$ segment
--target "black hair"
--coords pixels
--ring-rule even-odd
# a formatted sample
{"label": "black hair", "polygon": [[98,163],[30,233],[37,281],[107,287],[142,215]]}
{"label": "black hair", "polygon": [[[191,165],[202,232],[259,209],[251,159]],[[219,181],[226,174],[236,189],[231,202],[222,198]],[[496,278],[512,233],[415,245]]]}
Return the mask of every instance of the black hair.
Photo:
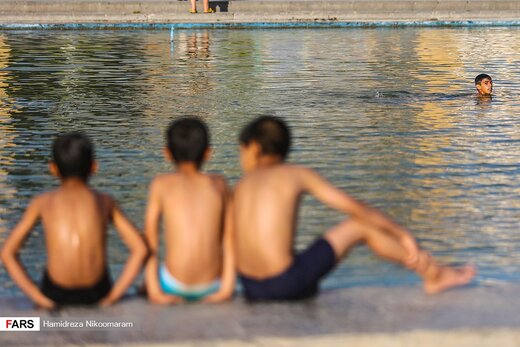
{"label": "black hair", "polygon": [[480,83],[483,79],[487,79],[492,80],[490,76],[486,74],[478,74],[480,75],[476,76],[475,81],[475,85],[480,84]]}
{"label": "black hair", "polygon": [[194,162],[199,168],[202,163],[205,151],[209,146],[209,133],[205,124],[199,119],[191,117],[184,117],[171,122],[166,132],[166,140],[168,149],[172,155],[174,160],[176,163],[185,162]]}
{"label": "black hair", "polygon": [[77,177],[86,181],[91,173],[92,164],[94,160],[94,151],[93,144],[87,136],[80,132],[73,132],[59,135],[54,141],[52,147],[52,157],[58,168],[61,178]]}
{"label": "black hair", "polygon": [[290,130],[286,123],[280,118],[272,116],[260,116],[249,123],[242,131],[239,138],[240,143],[246,145],[250,144],[251,140],[256,142],[261,146],[262,154],[273,155],[280,155],[284,159],[285,159],[289,151],[291,143],[291,137]]}

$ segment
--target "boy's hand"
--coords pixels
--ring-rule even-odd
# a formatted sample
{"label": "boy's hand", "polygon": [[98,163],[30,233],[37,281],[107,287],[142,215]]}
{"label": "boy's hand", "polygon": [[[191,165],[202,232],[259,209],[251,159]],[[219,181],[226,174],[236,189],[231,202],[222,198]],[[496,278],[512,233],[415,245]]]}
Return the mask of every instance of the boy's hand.
{"label": "boy's hand", "polygon": [[35,303],[40,307],[46,309],[51,310],[56,308],[56,303],[50,299],[46,297],[42,297],[41,299],[37,299],[39,300]]}
{"label": "boy's hand", "polygon": [[202,300],[201,301],[201,302],[206,303],[220,303],[228,301],[230,301],[232,297],[232,295],[228,295],[224,293],[216,292],[216,293],[209,295]]}
{"label": "boy's hand", "polygon": [[176,304],[184,302],[184,300],[180,297],[163,293],[154,293],[156,294],[151,294],[149,295],[149,299],[152,303],[156,304],[165,305]]}
{"label": "boy's hand", "polygon": [[114,300],[109,296],[111,295],[107,295],[107,296],[100,300],[98,304],[99,306],[104,307],[108,307],[115,303],[116,300]]}

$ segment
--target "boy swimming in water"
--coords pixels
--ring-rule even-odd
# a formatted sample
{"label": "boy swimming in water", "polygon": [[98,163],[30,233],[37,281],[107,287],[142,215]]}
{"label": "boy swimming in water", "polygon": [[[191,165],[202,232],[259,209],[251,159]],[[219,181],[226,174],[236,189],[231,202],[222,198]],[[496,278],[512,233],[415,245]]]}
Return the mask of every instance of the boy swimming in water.
{"label": "boy swimming in water", "polygon": [[[289,129],[281,119],[265,116],[253,121],[244,128],[240,136],[240,158],[244,176],[236,186],[234,194],[234,222],[237,267],[247,300],[291,300],[307,298],[317,292],[320,279],[340,261],[355,244],[364,243],[376,254],[385,259],[405,266],[423,278],[425,291],[432,294],[470,282],[474,275],[473,267],[457,269],[441,266],[426,252],[418,247],[415,240],[407,230],[376,210],[357,201],[325,180],[311,169],[285,163],[291,140]],[[328,206],[348,214],[352,217],[333,227],[302,253],[294,255],[293,251],[297,214],[303,193],[309,193]]]}
{"label": "boy swimming in water", "polygon": [[[192,301],[219,302],[231,298],[233,292],[235,277],[230,225],[226,220],[230,218],[230,194],[225,180],[221,176],[205,174],[200,171],[203,162],[209,158],[210,152],[208,130],[202,122],[194,118],[183,118],[172,122],[167,131],[165,154],[168,160],[172,160],[176,166],[176,171],[156,177],[151,183],[145,221],[145,234],[152,253],[146,266],[145,279],[148,296],[152,302],[162,304],[176,303],[182,300]],[[165,238],[165,262],[159,265],[158,253],[159,237],[159,221],[162,216]]]}
{"label": "boy swimming in water", "polygon": [[493,83],[491,78],[489,75],[485,74],[479,74],[475,79],[475,86],[477,90],[478,94],[478,96],[485,97],[491,96],[493,87]]}
{"label": "boy swimming in water", "polygon": [[[87,183],[90,175],[97,170],[97,164],[94,160],[93,146],[88,138],[80,133],[69,133],[56,138],[52,147],[53,158],[49,165],[51,173],[60,178],[61,183],[58,189],[40,195],[32,200],[19,223],[15,227],[5,242],[1,255],[2,261],[13,279],[27,296],[39,306],[50,309],[60,305],[75,304],[93,304],[110,305],[123,296],[141,268],[147,253],[146,245],[136,229],[124,215],[115,202],[109,195],[93,190]],[[18,253],[29,233],[38,220],[42,221],[47,251],[47,263],[41,287],[37,287],[29,277],[18,259]],[[106,256],[107,228],[110,221],[114,224],[124,242],[130,250],[130,255],[120,276],[112,287]]]}

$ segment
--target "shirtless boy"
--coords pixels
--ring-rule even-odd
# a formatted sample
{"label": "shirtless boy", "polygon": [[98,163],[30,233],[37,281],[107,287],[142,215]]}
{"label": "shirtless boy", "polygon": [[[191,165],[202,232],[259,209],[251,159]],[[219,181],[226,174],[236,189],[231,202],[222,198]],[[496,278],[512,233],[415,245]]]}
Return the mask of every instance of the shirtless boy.
{"label": "shirtless boy", "polygon": [[479,74],[475,79],[475,86],[480,97],[487,97],[491,96],[493,87],[493,83],[491,78],[489,75],[485,74]]}
{"label": "shirtless boy", "polygon": [[[53,160],[49,164],[50,172],[61,179],[60,188],[38,196],[32,200],[20,221],[11,232],[2,249],[1,258],[10,275],[26,295],[39,306],[50,309],[56,306],[71,304],[94,304],[109,305],[121,298],[139,272],[147,254],[146,245],[136,229],[124,215],[115,202],[110,196],[96,191],[87,184],[89,176],[97,170],[97,164],[94,160],[93,146],[87,137],[80,133],[69,133],[56,138],[52,146]],[[29,278],[17,256],[27,236],[40,219],[43,226],[47,253],[47,265],[40,288]],[[114,224],[124,242],[130,250],[130,255],[120,276],[112,287],[106,258],[107,227],[110,222]]]}
{"label": "shirtless boy", "polygon": [[[202,122],[194,118],[181,118],[171,123],[166,134],[167,146],[164,151],[166,158],[175,163],[177,171],[157,176],[152,182],[149,189],[149,197],[145,220],[145,235],[151,250],[151,256],[146,266],[145,279],[147,292],[150,300],[155,303],[166,304],[188,301],[220,302],[231,298],[233,292],[235,277],[230,228],[230,223],[224,223],[231,211],[228,207],[230,196],[224,177],[202,173],[200,169],[203,162],[209,158],[210,152],[208,130]],[[162,216],[165,248],[165,262],[159,265],[158,247],[159,243],[159,223]]]}
{"label": "shirtless boy", "polygon": [[[426,252],[418,248],[416,242],[409,232],[378,211],[355,200],[329,183],[312,170],[302,167],[285,163],[290,144],[290,132],[285,123],[278,118],[264,116],[253,121],[243,129],[240,138],[240,151],[241,165],[245,174],[235,188],[234,197],[234,221],[237,269],[243,285],[246,298],[250,300],[294,300],[309,297],[317,293],[319,282],[355,244],[364,243],[377,255],[387,260],[399,263],[416,272],[424,280],[424,288],[427,293],[437,293],[451,287],[467,284],[475,274],[471,266],[457,269],[441,266]],[[324,233],[322,237],[297,256],[293,254],[294,235],[300,200],[304,193],[309,193],[325,204],[352,216]]]}

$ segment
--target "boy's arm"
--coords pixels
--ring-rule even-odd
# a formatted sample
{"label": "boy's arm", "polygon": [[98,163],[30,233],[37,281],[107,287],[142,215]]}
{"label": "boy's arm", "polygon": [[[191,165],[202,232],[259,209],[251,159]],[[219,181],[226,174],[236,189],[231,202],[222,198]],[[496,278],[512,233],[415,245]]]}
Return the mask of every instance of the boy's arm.
{"label": "boy's arm", "polygon": [[412,264],[416,262],[418,258],[418,247],[415,240],[410,232],[379,211],[354,199],[341,190],[335,187],[315,172],[309,169],[299,168],[301,175],[305,189],[323,203],[333,208],[346,213],[373,226],[381,229],[397,238],[409,254],[407,263]]}
{"label": "boy's arm", "polygon": [[147,247],[137,229],[128,219],[113,200],[109,197],[112,221],[121,238],[130,251],[130,254],[121,273],[108,295],[100,301],[100,305],[105,306],[111,305],[122,297],[130,286],[139,273],[146,258],[147,254]]}
{"label": "boy's arm", "polygon": [[160,191],[157,181],[154,180],[150,186],[148,202],[145,218],[145,235],[146,241],[149,247],[150,253],[148,260],[145,267],[145,284],[148,297],[151,302],[159,304],[171,304],[181,302],[182,298],[164,293],[160,287],[158,275],[159,261],[158,251],[159,247],[159,235],[158,231],[161,212],[160,197],[159,193]]}
{"label": "boy's arm", "polygon": [[18,252],[22,246],[28,235],[38,220],[40,216],[42,196],[33,200],[30,204],[19,222],[15,227],[5,242],[1,254],[1,259],[13,280],[28,297],[39,306],[50,309],[55,307],[55,303],[43,294],[35,283],[30,279],[18,258]]}
{"label": "boy's arm", "polygon": [[234,229],[233,206],[233,197],[231,192],[229,191],[226,204],[223,241],[223,258],[221,282],[220,289],[215,293],[206,297],[203,301],[210,303],[217,303],[229,300],[232,298],[235,286],[236,276],[235,262],[234,245]]}

